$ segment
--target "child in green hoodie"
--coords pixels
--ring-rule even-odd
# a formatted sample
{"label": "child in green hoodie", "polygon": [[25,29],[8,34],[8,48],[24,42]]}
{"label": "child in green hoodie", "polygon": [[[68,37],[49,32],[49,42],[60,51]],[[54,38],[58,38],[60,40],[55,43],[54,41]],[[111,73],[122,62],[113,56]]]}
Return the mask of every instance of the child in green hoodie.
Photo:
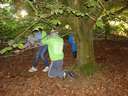
{"label": "child in green hoodie", "polygon": [[53,29],[51,32],[50,36],[47,36],[49,37],[45,40],[44,44],[48,45],[48,51],[51,61],[50,68],[49,66],[48,76],[50,77],[54,77],[65,78],[66,74],[63,70],[63,62],[64,56],[63,47],[64,43],[63,38],[62,38],[59,36],[57,31],[55,30],[57,29]]}

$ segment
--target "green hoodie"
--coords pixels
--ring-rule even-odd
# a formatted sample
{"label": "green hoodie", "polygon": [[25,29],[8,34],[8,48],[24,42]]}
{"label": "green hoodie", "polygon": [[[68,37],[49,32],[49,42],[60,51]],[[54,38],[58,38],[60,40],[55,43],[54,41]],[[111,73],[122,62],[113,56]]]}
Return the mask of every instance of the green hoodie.
{"label": "green hoodie", "polygon": [[55,36],[49,36],[48,39],[43,42],[43,43],[48,45],[48,50],[51,61],[63,60],[64,56],[63,49],[63,43],[64,45],[63,41],[64,42],[62,38],[57,35],[53,35]]}
{"label": "green hoodie", "polygon": [[42,41],[41,39],[43,46],[44,44],[44,43],[47,38],[47,33],[44,31],[42,31]]}

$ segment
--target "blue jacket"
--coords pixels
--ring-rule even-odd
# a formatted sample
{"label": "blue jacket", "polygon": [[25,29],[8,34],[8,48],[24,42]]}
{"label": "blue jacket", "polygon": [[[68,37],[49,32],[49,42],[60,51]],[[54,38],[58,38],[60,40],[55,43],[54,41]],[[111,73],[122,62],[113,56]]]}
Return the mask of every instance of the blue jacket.
{"label": "blue jacket", "polygon": [[68,43],[70,44],[72,52],[76,52],[77,50],[77,46],[75,41],[74,38],[73,34],[70,34],[68,37]]}

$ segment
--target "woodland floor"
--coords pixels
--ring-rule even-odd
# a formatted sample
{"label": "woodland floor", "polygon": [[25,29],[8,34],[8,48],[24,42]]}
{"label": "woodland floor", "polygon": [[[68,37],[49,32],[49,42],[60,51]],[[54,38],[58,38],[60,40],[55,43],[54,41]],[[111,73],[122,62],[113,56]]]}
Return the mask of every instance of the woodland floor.
{"label": "woodland floor", "polygon": [[[97,65],[98,65],[102,66],[91,76],[87,76],[79,75],[79,77],[78,78],[73,80],[69,79],[63,80],[56,78],[48,78],[47,73],[42,72],[42,67],[40,63],[38,67],[39,71],[35,73],[30,73],[27,71],[30,67],[31,65],[32,59],[36,51],[34,48],[34,50],[30,50],[16,56],[4,57],[0,57],[0,96],[128,96],[128,41],[95,41],[94,46]],[[72,57],[70,52],[69,51],[69,47],[67,47],[65,56],[64,65],[66,67],[70,67],[71,65],[75,63],[75,61]]]}

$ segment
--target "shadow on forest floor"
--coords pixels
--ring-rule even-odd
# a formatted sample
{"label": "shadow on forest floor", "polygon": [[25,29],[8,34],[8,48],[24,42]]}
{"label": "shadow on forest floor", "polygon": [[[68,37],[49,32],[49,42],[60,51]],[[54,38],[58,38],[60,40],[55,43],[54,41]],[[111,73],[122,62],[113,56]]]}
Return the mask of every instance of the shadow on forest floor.
{"label": "shadow on forest floor", "polygon": [[[96,70],[94,74],[90,76],[84,75],[79,74],[79,78],[72,80],[74,79],[69,79],[63,80],[56,78],[48,78],[47,73],[43,73],[42,70],[41,64],[39,64],[38,69],[39,67],[39,71],[35,73],[30,73],[27,71],[31,65],[31,62],[33,57],[36,50],[31,50],[15,57],[4,58],[0,57],[0,96],[127,96],[128,94],[128,69],[127,71],[128,65],[128,59],[127,61],[128,55],[128,41],[114,41],[108,40],[106,41],[96,41],[94,42],[96,61],[98,65],[103,67],[97,70]],[[73,63],[74,65],[75,61],[69,53],[69,47],[68,46],[65,56],[65,58],[64,62],[65,68],[70,67]],[[85,65],[87,72],[94,72],[91,70],[92,66],[90,65]]]}

